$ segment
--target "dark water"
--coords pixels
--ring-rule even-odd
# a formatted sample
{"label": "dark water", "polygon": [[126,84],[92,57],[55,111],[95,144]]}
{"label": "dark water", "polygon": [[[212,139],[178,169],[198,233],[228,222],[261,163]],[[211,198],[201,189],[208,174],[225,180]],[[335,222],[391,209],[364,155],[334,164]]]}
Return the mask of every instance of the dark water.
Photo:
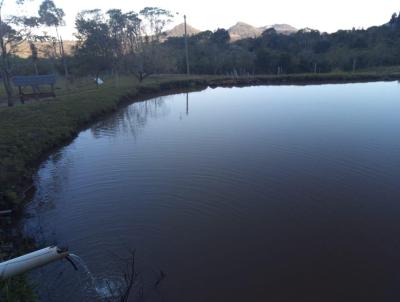
{"label": "dark water", "polygon": [[[80,134],[75,141],[54,155],[42,165],[36,180],[38,189],[30,210],[36,215],[27,224],[39,233],[38,240],[44,244],[55,243],[66,245],[83,259],[94,275],[112,279],[121,271],[121,257],[131,249],[136,249],[137,269],[145,286],[147,301],[400,301],[400,84],[393,82],[343,85],[259,87],[209,90],[189,94],[188,107],[185,93],[131,105]],[[81,276],[73,272],[68,264],[58,264],[33,275],[44,300],[61,301],[88,301]],[[167,275],[157,289],[153,289],[160,269]]]}

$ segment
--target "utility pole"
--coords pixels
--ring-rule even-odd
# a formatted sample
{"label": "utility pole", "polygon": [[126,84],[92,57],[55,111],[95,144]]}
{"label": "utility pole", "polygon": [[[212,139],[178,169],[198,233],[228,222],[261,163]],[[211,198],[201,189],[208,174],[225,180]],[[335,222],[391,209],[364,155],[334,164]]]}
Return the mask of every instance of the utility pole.
{"label": "utility pole", "polygon": [[189,95],[190,94],[186,93],[186,114],[188,117],[189,113]]}
{"label": "utility pole", "polygon": [[185,41],[185,45],[186,63],[187,74],[188,76],[190,75],[189,58],[188,44],[187,35],[187,28],[186,15],[184,15],[184,30],[185,34],[184,37]]}
{"label": "utility pole", "polygon": [[64,73],[65,77],[66,85],[67,90],[69,90],[69,74],[68,67],[65,55],[64,46],[63,40],[61,36],[60,37],[60,50],[61,48],[62,61],[64,69]]}

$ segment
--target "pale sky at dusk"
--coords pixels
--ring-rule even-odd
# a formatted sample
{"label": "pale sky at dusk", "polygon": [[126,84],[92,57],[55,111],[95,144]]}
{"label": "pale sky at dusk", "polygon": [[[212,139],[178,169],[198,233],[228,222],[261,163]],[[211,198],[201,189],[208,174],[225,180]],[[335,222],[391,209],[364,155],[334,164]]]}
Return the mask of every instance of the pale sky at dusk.
{"label": "pale sky at dusk", "polygon": [[[132,10],[137,11],[146,6],[158,6],[174,12],[186,13],[188,17],[188,23],[201,30],[223,28],[227,28],[239,21],[245,22],[257,26],[262,26],[277,23],[286,23],[298,28],[310,27],[318,30],[331,32],[339,29],[364,28],[374,25],[380,25],[388,21],[392,13],[400,11],[400,0],[338,0],[334,1],[312,0],[277,0],[273,1],[247,0],[243,1],[213,0],[190,1],[174,0],[150,0],[146,1],[106,0],[83,0],[79,1],[73,0],[54,0],[57,5],[65,10],[67,25],[61,31],[65,39],[70,39],[74,30],[74,18],[80,10],[99,8],[105,10],[112,8],[119,8],[125,11]],[[31,14],[35,13],[41,1],[34,0],[24,5],[22,10]],[[15,13],[17,8],[13,0],[5,0],[5,13]],[[178,16],[170,27],[182,22],[182,17]]]}

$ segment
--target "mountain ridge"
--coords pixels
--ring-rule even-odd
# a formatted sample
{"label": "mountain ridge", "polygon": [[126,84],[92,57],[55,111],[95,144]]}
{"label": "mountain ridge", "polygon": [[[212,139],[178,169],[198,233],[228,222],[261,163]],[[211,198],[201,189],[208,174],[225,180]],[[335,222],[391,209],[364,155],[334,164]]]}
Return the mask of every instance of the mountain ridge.
{"label": "mountain ridge", "polygon": [[[238,20],[238,22],[226,30],[230,33],[231,41],[235,41],[248,38],[256,38],[260,36],[266,29],[274,28],[278,33],[285,34],[290,34],[298,31],[298,29],[288,24],[278,24],[268,25],[260,27],[256,27],[247,23]],[[180,23],[171,29],[165,32],[167,37],[182,37],[184,34],[184,24]],[[188,24],[187,25],[187,32],[189,36],[197,34],[202,31]]]}
{"label": "mountain ridge", "polygon": [[[184,23],[181,23],[175,26],[171,29],[166,32],[168,38],[169,37],[180,37],[184,36],[185,29],[184,27]],[[190,36],[197,34],[202,31],[188,24],[186,26],[187,30],[187,34]]]}
{"label": "mountain ridge", "polygon": [[[240,21],[228,29],[232,42],[248,38],[255,38],[260,36],[267,28],[274,28],[279,33],[288,34],[298,31],[295,28],[287,24],[277,24],[261,27],[256,27]],[[36,43],[40,57],[50,57],[54,51],[53,47],[50,43],[42,42]],[[165,32],[166,34],[166,38],[175,37],[183,37],[184,33],[184,24],[182,23],[175,26],[171,29]],[[26,58],[30,57],[31,51],[28,42],[25,42],[18,46],[16,53],[18,57]],[[73,52],[73,47],[76,45],[77,41],[71,40],[65,40],[64,45],[66,54],[69,55]],[[197,34],[202,31],[188,24],[187,25],[187,32],[189,36]]]}

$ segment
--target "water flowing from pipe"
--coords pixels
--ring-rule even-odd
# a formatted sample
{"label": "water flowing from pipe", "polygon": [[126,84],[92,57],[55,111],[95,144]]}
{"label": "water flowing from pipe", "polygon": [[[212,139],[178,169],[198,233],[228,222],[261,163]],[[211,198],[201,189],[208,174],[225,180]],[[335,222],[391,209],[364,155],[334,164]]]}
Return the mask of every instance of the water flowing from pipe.
{"label": "water flowing from pipe", "polygon": [[117,297],[121,291],[123,284],[123,280],[120,278],[96,278],[90,270],[85,262],[82,258],[75,254],[70,254],[70,256],[78,265],[82,270],[85,276],[85,289],[93,293],[97,296],[101,298],[110,298]]}

